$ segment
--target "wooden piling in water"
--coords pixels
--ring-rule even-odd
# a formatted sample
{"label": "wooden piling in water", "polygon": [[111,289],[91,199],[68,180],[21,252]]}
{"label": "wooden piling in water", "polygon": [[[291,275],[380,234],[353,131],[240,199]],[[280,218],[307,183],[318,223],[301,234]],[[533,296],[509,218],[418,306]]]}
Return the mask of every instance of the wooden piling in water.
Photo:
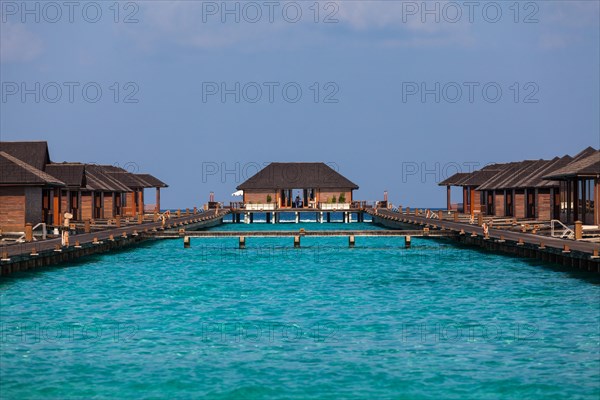
{"label": "wooden piling in water", "polygon": [[349,247],[351,248],[355,247],[355,237],[354,235],[350,235],[349,238]]}
{"label": "wooden piling in water", "polygon": [[240,236],[239,239],[239,248],[241,249],[245,249],[246,243],[246,238],[242,236]]}
{"label": "wooden piling in water", "polygon": [[184,241],[183,239],[184,244],[184,248],[190,248],[191,243],[190,242],[190,237],[188,236],[184,236]]}

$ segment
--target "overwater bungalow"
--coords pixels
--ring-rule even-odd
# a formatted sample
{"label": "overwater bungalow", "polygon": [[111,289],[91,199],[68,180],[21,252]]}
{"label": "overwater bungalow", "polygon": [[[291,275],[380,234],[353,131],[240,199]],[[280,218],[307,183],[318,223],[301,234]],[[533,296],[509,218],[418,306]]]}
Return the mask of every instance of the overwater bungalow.
{"label": "overwater bungalow", "polygon": [[600,201],[600,151],[589,147],[578,154],[566,165],[544,176],[544,179],[559,181],[560,193],[560,220],[567,223],[572,223],[575,221],[581,221],[585,224],[590,225],[600,225],[600,211],[598,205]]}
{"label": "overwater bungalow", "polygon": [[134,217],[145,212],[143,190],[149,188],[156,188],[156,204],[151,206],[152,213],[160,210],[160,189],[167,187],[165,183],[149,174],[135,174],[118,167],[74,162],[54,163],[50,160],[47,142],[43,141],[33,142],[0,142],[2,170],[2,179],[0,183],[0,230],[7,232],[22,232],[26,223],[36,224],[41,223],[57,226],[62,224],[63,213],[68,212],[72,214],[74,220],[109,219],[118,216],[129,216]]}
{"label": "overwater bungalow", "polygon": [[258,205],[265,209],[306,208],[324,208],[326,204],[343,205],[339,208],[349,207],[353,200],[353,191],[358,189],[357,185],[343,176],[326,164],[321,162],[313,163],[272,163],[238,186],[238,190],[243,191],[243,202],[245,206]]}
{"label": "overwater bungalow", "polygon": [[529,160],[491,165],[470,173],[457,173],[438,184],[447,187],[447,209],[451,209],[450,191],[452,186],[461,187],[463,192],[463,207],[461,211],[468,214],[480,213],[489,216],[544,220],[558,219],[568,224],[581,219],[586,224],[600,224],[597,207],[598,195],[598,177],[600,173],[600,152],[590,147],[573,157],[567,155],[549,160]]}
{"label": "overwater bungalow", "polygon": [[114,166],[101,166],[106,174],[123,185],[129,188],[122,200],[123,215],[134,217],[139,214],[144,214],[145,210],[145,204],[144,189],[156,188],[156,202],[152,209],[153,212],[158,212],[160,209],[160,189],[168,187],[164,182],[149,174],[137,174],[129,172],[124,169]]}
{"label": "overwater bungalow", "polygon": [[543,179],[544,175],[564,166],[573,159],[569,155],[561,158],[557,157],[551,160],[529,160],[505,164],[503,168],[476,189],[481,193],[482,211],[485,215],[501,217],[512,217],[544,220],[557,219],[559,214],[559,185],[557,181]]}
{"label": "overwater bungalow", "polygon": [[504,169],[505,164],[490,164],[479,170],[469,173],[459,173],[455,174],[438,184],[438,185],[447,187],[447,209],[451,210],[451,187],[456,186],[462,188],[462,207],[461,212],[473,215],[482,212],[482,204],[481,194],[477,189],[479,186]]}
{"label": "overwater bungalow", "polygon": [[46,166],[47,172],[65,182],[67,187],[61,191],[61,211],[71,213],[75,221],[79,220],[112,218],[121,214],[121,199],[130,189],[105,173],[102,166],[92,164],[74,163],[51,163]]}

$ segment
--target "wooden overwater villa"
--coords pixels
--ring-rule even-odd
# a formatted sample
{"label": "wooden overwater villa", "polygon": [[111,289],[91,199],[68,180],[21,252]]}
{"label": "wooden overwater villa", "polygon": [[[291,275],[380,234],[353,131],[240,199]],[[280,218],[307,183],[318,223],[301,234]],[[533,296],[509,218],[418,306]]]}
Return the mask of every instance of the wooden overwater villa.
{"label": "wooden overwater villa", "polygon": [[119,218],[136,218],[144,215],[146,209],[144,189],[155,189],[156,203],[150,206],[152,212],[160,210],[160,190],[168,185],[151,175],[132,173],[116,166],[68,162],[64,163],[55,163],[50,160],[47,142],[0,142],[0,234],[24,232],[26,225],[62,226],[64,213],[71,213],[73,223],[91,220],[100,223]]}
{"label": "wooden overwater villa", "polygon": [[590,226],[589,230],[598,229],[600,222],[600,151],[589,147],[573,157],[567,155],[549,160],[530,160],[500,164],[493,164],[472,173],[457,173],[438,184],[447,187],[447,210],[453,209],[450,199],[451,186],[460,187],[462,191],[462,205],[456,211],[472,215],[480,215],[502,218],[527,219],[541,221],[557,220],[566,225],[579,221],[584,225]]}
{"label": "wooden overwater villa", "polygon": [[344,223],[351,222],[354,214],[356,222],[362,222],[365,202],[353,201],[353,191],[359,189],[357,185],[326,164],[317,162],[311,163],[272,163],[238,186],[239,193],[243,195],[243,203],[231,203],[232,219],[233,223],[253,223],[255,214],[265,214],[266,223],[279,223],[282,215],[286,213],[293,213],[295,222],[299,222],[302,214],[315,216],[315,222],[331,222],[332,213],[338,212],[342,214]]}
{"label": "wooden overwater villa", "polygon": [[[557,157],[551,160],[530,160],[489,165],[472,173],[458,173],[439,183],[447,188],[446,210],[428,210],[390,205],[385,195],[383,201],[368,204],[355,198],[356,184],[324,163],[272,163],[236,188],[243,200],[225,205],[212,199],[201,208],[161,212],[160,193],[168,185],[151,175],[129,172],[116,166],[71,162],[52,162],[46,142],[0,142],[0,274],[5,275],[14,272],[69,261],[88,255],[129,246],[145,240],[164,238],[182,238],[186,248],[191,246],[190,238],[239,236],[239,249],[245,249],[246,237],[294,237],[294,247],[300,247],[302,236],[347,236],[350,248],[355,245],[355,237],[376,236],[404,237],[404,246],[409,248],[411,236],[444,238],[463,243],[519,256],[536,258],[582,270],[600,272],[600,218],[598,204],[600,200],[600,151],[590,147],[574,156]],[[365,215],[386,230],[332,230],[208,231],[204,228],[222,224],[226,215],[234,223],[253,223],[260,214],[267,223],[283,222],[282,217],[292,216],[291,222],[310,220],[317,222],[333,222],[334,213],[345,223],[365,221]],[[35,232],[38,226],[75,232],[71,244],[56,235]],[[462,192],[462,204],[454,206],[451,201],[451,187],[459,187]],[[154,190],[155,204],[146,204],[145,190]]]}

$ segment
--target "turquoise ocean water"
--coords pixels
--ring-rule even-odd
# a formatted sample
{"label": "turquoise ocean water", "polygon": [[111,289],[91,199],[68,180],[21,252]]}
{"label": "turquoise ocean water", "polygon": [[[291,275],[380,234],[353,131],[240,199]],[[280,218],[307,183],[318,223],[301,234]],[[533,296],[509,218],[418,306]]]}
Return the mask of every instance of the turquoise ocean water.
{"label": "turquoise ocean water", "polygon": [[[92,257],[78,263],[20,274],[0,281],[0,399],[128,398],[217,399],[271,398],[462,399],[596,399],[600,397],[600,280],[556,269],[535,262],[463,248],[442,240],[414,239],[412,249],[403,249],[403,238],[358,237],[356,247],[349,250],[346,238],[304,238],[300,249],[292,249],[292,238],[247,238],[247,250],[237,250],[237,238],[193,238],[191,249],[184,249],[181,240],[158,240],[127,251]],[[369,224],[253,224],[230,224],[215,229],[377,229]]]}

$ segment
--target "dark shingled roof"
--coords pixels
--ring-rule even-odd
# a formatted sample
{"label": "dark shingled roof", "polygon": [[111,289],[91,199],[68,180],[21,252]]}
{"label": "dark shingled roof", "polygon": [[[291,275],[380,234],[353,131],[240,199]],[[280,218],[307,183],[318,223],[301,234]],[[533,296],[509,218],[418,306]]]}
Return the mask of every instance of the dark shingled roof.
{"label": "dark shingled roof", "polygon": [[80,163],[51,163],[46,166],[46,172],[65,183],[68,187],[77,188],[85,187],[86,183],[85,174],[85,165]]}
{"label": "dark shingled roof", "polygon": [[50,162],[47,141],[23,141],[21,142],[0,142],[0,151],[5,152],[39,170],[44,171],[46,164]]}
{"label": "dark shingled roof", "polygon": [[91,164],[86,164],[85,168],[86,178],[86,185],[85,189],[89,190],[111,192],[130,192],[131,188],[124,184],[107,171],[106,166]]}
{"label": "dark shingled roof", "polygon": [[137,177],[145,182],[151,187],[160,188],[164,188],[168,187],[168,185],[152,175],[148,174],[136,174]]}
{"label": "dark shingled roof", "polygon": [[105,165],[74,163],[68,163],[52,163],[47,165],[47,172],[53,176],[67,183],[68,187],[81,188],[84,190],[88,190],[112,192],[128,192],[135,188],[169,187],[165,183],[149,174],[136,174],[130,173],[118,167]]}
{"label": "dark shingled roof", "polygon": [[539,160],[528,172],[528,174],[521,179],[512,183],[512,187],[527,188],[546,188],[559,187],[559,182],[552,180],[546,180],[542,178],[549,173],[563,167],[572,161],[572,157],[567,155],[562,157],[556,157],[551,160]]}
{"label": "dark shingled roof", "polygon": [[543,177],[545,179],[552,179],[563,180],[572,177],[595,177],[600,176],[600,151],[589,147],[574,157],[572,161],[566,165],[549,173]]}
{"label": "dark shingled roof", "polygon": [[5,185],[45,186],[64,186],[64,183],[50,175],[5,152],[0,150],[0,184]]}
{"label": "dark shingled roof", "polygon": [[340,174],[324,163],[318,162],[316,163],[272,163],[244,182],[237,187],[238,190],[265,189],[299,189],[320,188],[343,189],[358,189],[358,186]]}
{"label": "dark shingled roof", "polygon": [[114,166],[106,165],[102,166],[105,172],[111,176],[114,179],[118,181],[122,184],[132,189],[149,188],[154,187],[135,174],[129,172],[124,169]]}
{"label": "dark shingled roof", "polygon": [[478,190],[487,190],[500,189],[513,188],[514,183],[522,179],[528,175],[530,168],[534,167],[537,161],[529,160],[518,162],[513,162],[504,164],[502,169],[492,176],[478,187]]}
{"label": "dark shingled roof", "polygon": [[452,186],[473,186],[477,187],[484,183],[499,173],[505,168],[506,164],[491,164],[484,167],[480,170],[469,173],[461,180]]}
{"label": "dark shingled roof", "polygon": [[453,175],[442,181],[438,183],[438,185],[443,186],[459,186],[461,182],[465,180],[469,177],[470,177],[471,173],[457,173]]}

